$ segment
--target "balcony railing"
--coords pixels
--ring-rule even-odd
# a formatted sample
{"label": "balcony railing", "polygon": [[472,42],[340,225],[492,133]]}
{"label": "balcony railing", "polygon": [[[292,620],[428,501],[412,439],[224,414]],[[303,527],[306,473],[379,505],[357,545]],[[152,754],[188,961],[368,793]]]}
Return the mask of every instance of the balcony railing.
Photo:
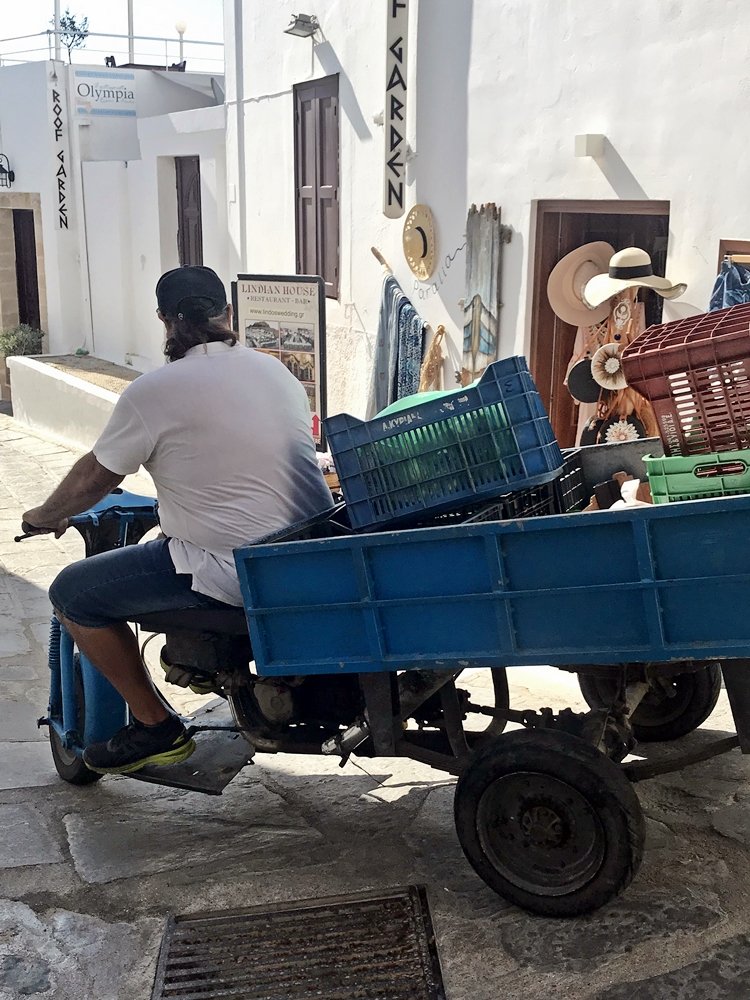
{"label": "balcony railing", "polygon": [[[184,60],[186,71],[222,75],[224,71],[224,46],[222,42],[215,42],[153,36],[134,36],[89,32],[82,47],[73,49],[71,55],[73,64],[147,67],[160,70],[181,68]],[[43,32],[0,40],[0,66],[11,65],[55,58],[55,31],[50,29]],[[67,63],[69,54],[62,44],[60,58]]]}

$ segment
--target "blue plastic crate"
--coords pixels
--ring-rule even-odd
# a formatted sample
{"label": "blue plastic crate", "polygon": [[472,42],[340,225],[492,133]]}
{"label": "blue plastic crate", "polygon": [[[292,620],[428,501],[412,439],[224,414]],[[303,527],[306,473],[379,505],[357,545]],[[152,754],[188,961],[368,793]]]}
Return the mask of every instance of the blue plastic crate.
{"label": "blue plastic crate", "polygon": [[392,532],[245,547],[235,552],[257,669],[263,675],[296,675],[428,668],[445,670],[501,665],[642,662],[748,656],[750,646],[750,495],[649,507]]}
{"label": "blue plastic crate", "polygon": [[445,399],[432,400],[403,411],[364,422],[344,413],[324,420],[326,437],[333,458],[352,527],[356,530],[414,522],[425,514],[459,509],[496,496],[551,481],[560,471],[564,460],[524,358],[514,357],[490,364],[478,384]]}

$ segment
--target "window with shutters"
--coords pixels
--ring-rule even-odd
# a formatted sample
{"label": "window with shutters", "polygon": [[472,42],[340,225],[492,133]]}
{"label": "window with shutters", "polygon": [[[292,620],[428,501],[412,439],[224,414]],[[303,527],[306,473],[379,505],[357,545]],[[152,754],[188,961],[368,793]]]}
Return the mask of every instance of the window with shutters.
{"label": "window with shutters", "polygon": [[294,87],[295,123],[296,248],[296,265],[298,274],[320,275],[324,280],[326,297],[337,298],[339,293],[339,122],[338,74]]}

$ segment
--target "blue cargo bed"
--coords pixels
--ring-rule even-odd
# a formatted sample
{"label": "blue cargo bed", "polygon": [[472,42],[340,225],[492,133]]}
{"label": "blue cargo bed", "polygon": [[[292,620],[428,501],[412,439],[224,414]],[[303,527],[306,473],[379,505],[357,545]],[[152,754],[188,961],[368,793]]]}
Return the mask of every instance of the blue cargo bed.
{"label": "blue cargo bed", "polygon": [[750,495],[634,509],[400,531],[242,547],[235,552],[257,669],[262,676],[537,664],[616,663],[748,656],[750,640]]}

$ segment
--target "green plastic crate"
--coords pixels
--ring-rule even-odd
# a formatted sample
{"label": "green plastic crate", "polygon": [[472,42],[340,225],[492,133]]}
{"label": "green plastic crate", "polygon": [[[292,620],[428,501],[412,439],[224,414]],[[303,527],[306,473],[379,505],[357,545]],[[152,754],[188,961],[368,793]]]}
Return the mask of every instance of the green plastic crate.
{"label": "green plastic crate", "polygon": [[660,504],[698,499],[722,497],[750,493],[750,450],[739,450],[688,456],[658,457],[644,456],[643,461],[646,467],[653,503]]}

